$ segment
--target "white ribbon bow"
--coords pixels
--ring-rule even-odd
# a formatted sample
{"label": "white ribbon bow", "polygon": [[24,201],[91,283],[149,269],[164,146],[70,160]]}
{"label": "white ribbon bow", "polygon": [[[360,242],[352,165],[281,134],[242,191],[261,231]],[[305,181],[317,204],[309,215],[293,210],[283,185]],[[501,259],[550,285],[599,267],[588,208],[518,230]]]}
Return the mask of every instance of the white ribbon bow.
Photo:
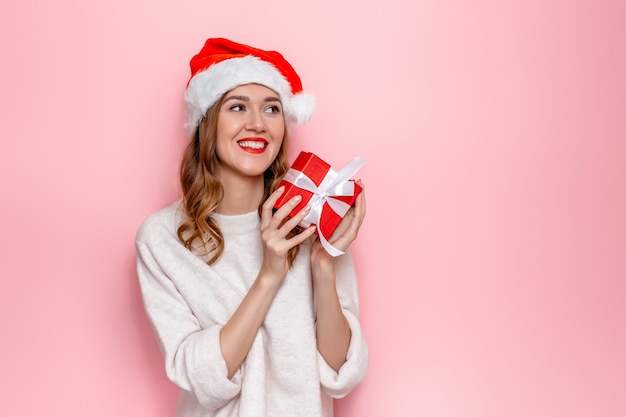
{"label": "white ribbon bow", "polygon": [[328,253],[334,257],[344,254],[344,252],[332,246],[328,241],[321,231],[320,224],[324,203],[327,203],[329,207],[341,217],[345,216],[351,206],[344,202],[335,198],[338,196],[354,196],[354,181],[349,181],[365,162],[365,159],[357,157],[339,172],[330,168],[324,179],[318,186],[304,173],[295,169],[290,168],[283,179],[299,188],[309,191],[314,194],[306,205],[311,207],[311,212],[300,222],[300,226],[307,227],[312,224],[317,225],[318,234],[321,244]]}

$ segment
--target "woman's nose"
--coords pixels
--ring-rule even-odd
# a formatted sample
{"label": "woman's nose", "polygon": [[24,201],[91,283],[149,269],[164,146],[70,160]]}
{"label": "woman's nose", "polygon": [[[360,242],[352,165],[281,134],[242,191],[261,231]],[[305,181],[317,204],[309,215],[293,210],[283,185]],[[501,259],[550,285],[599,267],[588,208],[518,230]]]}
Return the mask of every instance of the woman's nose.
{"label": "woman's nose", "polygon": [[249,117],[246,126],[247,129],[257,132],[265,131],[265,124],[262,115],[260,111],[249,111]]}

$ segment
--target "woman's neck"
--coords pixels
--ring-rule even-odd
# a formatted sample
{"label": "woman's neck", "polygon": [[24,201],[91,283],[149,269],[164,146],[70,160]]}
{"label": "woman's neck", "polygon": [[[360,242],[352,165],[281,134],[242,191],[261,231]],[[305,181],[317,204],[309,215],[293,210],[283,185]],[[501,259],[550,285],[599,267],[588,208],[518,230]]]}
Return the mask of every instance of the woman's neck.
{"label": "woman's neck", "polygon": [[264,189],[264,185],[263,176],[255,177],[238,177],[228,176],[220,179],[224,190],[223,198],[216,210],[217,213],[228,215],[235,215],[248,213],[258,209],[263,197]]}

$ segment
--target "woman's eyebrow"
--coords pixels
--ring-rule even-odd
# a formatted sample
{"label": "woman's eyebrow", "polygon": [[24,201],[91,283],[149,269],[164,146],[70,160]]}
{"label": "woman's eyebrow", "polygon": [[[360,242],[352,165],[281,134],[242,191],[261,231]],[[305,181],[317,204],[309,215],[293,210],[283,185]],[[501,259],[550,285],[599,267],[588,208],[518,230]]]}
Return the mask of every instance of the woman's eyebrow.
{"label": "woman's eyebrow", "polygon": [[231,100],[248,101],[249,101],[249,98],[246,96],[239,96],[233,95],[235,96],[230,96],[225,99],[225,101]]}
{"label": "woman's eyebrow", "polygon": [[[249,102],[250,100],[248,96],[242,96],[234,95],[226,98],[224,101],[234,100],[241,101]],[[281,102],[280,97],[269,96],[263,99],[264,102],[275,102],[273,101]]]}

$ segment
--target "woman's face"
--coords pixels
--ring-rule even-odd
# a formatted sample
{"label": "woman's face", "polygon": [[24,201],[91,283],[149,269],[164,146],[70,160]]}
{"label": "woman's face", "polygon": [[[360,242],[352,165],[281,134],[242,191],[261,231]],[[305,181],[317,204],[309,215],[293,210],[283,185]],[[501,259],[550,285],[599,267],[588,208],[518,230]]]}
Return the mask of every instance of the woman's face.
{"label": "woman's face", "polygon": [[223,180],[225,175],[251,177],[261,176],[272,163],[279,152],[285,134],[285,123],[282,106],[278,94],[269,88],[258,84],[245,84],[237,87],[227,93],[220,106],[217,124],[216,152],[220,162],[219,176]]}

